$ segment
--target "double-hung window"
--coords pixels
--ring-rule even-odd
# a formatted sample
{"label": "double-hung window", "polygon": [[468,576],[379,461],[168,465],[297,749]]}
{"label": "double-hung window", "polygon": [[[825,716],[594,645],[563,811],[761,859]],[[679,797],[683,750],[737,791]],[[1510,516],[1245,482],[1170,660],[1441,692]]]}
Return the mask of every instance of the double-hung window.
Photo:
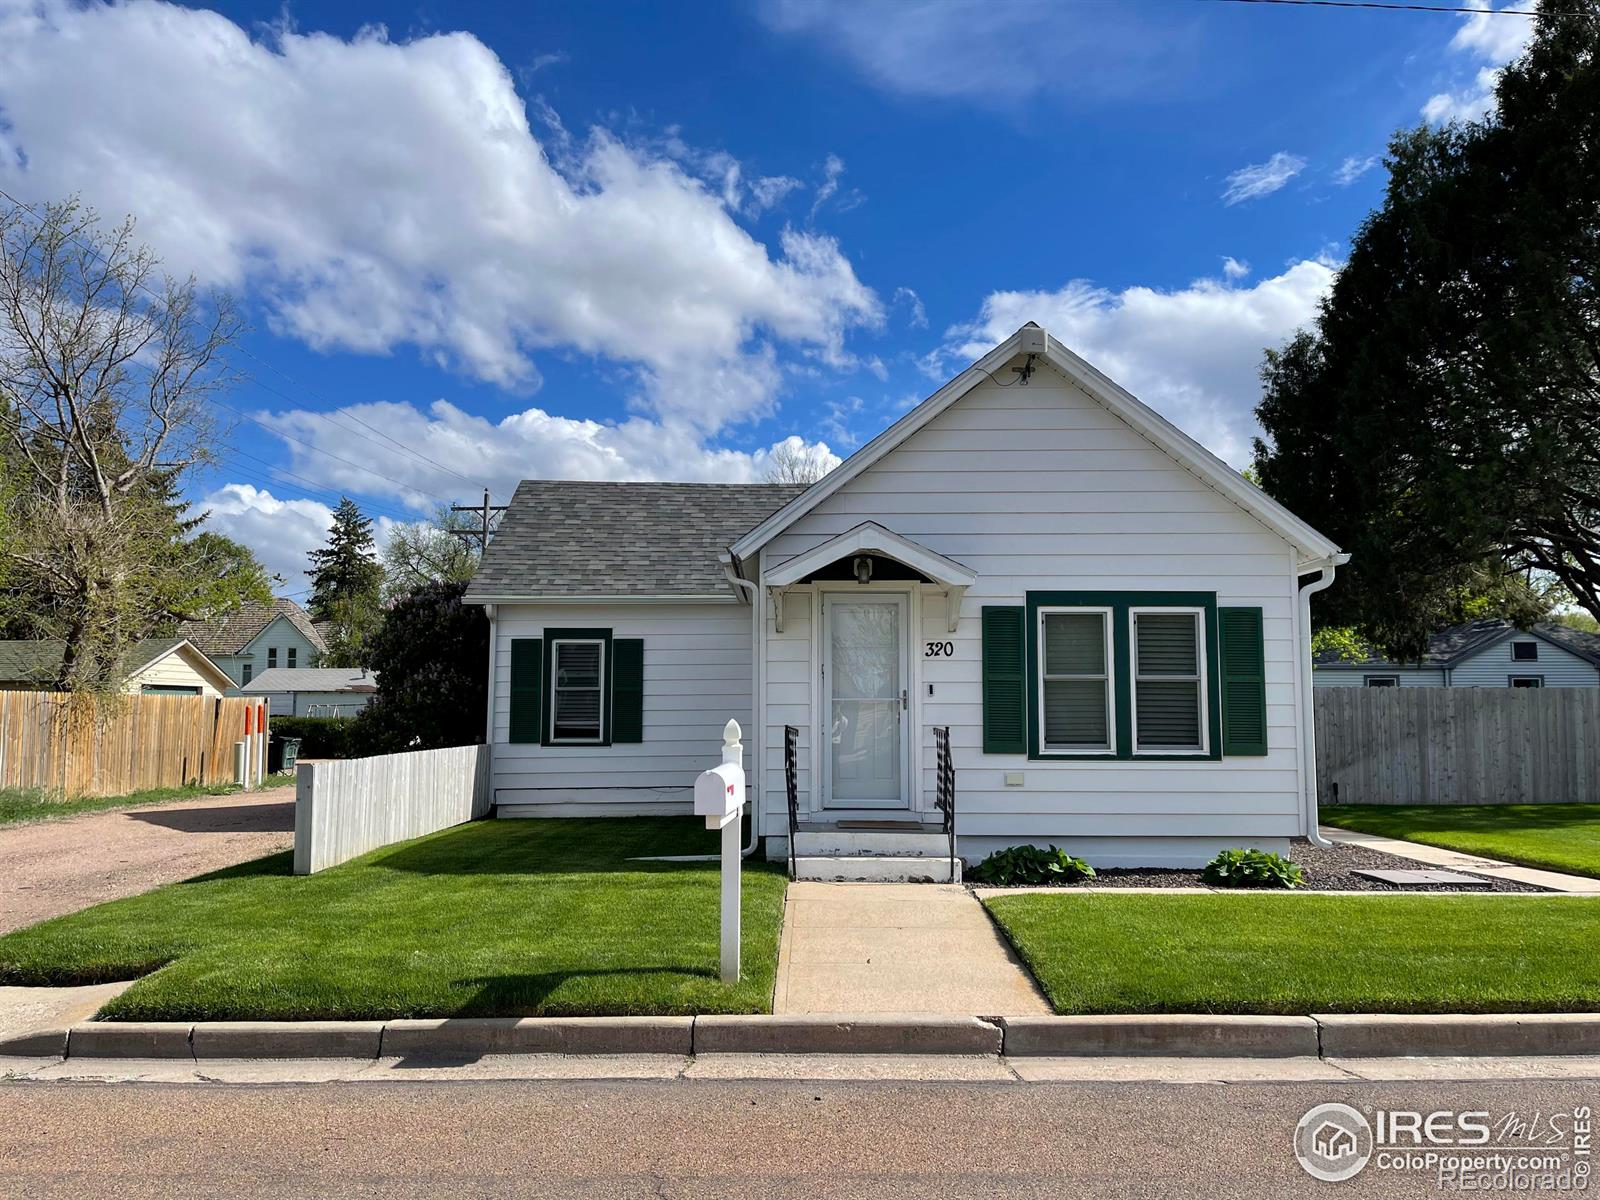
{"label": "double-hung window", "polygon": [[289,647],[286,652],[287,660],[287,668],[294,669],[297,665],[297,647]]}
{"label": "double-hung window", "polygon": [[273,647],[267,649],[267,665],[268,669],[273,669],[277,667],[277,659],[278,653],[277,648]]}
{"label": "double-hung window", "polygon": [[1133,732],[1135,753],[1206,753],[1208,723],[1206,710],[1207,688],[1204,645],[1204,611],[1199,609],[1133,608],[1129,615],[1132,625]]}
{"label": "double-hung window", "polygon": [[1112,612],[1109,608],[1042,608],[1038,609],[1040,658],[1039,697],[1041,748],[1044,753],[1106,753],[1114,751],[1115,712],[1113,675]]}
{"label": "double-hung window", "polygon": [[605,642],[599,639],[557,639],[552,641],[550,657],[551,719],[550,739],[552,743],[600,743],[604,738],[604,698]]}

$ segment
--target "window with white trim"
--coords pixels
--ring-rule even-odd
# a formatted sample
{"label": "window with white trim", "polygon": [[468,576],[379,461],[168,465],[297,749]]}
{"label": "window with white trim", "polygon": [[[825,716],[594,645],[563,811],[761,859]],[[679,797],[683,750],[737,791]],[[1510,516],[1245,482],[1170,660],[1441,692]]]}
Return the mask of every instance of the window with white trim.
{"label": "window with white trim", "polygon": [[551,668],[550,739],[552,743],[600,743],[603,737],[603,717],[605,642],[598,639],[553,640],[550,653]]}
{"label": "window with white trim", "polygon": [[1134,609],[1130,611],[1132,654],[1132,708],[1135,753],[1206,753],[1209,722],[1206,707],[1205,655],[1203,651],[1204,611],[1197,609]]}
{"label": "window with white trim", "polygon": [[1038,612],[1039,627],[1040,749],[1046,753],[1105,753],[1114,751],[1115,725],[1111,665],[1113,661],[1111,609],[1096,608],[1041,608]]}
{"label": "window with white trim", "polygon": [[1544,684],[1543,676],[1511,676],[1508,680],[1509,686],[1513,688],[1542,688]]}
{"label": "window with white trim", "polygon": [[1398,676],[1390,675],[1369,675],[1364,678],[1364,686],[1371,688],[1385,688],[1400,687]]}
{"label": "window with white trim", "polygon": [[290,647],[286,649],[287,663],[287,668],[294,669],[297,665],[297,647]]}
{"label": "window with white trim", "polygon": [[271,647],[267,649],[267,665],[268,669],[273,669],[277,667],[277,660],[278,652],[276,647]]}

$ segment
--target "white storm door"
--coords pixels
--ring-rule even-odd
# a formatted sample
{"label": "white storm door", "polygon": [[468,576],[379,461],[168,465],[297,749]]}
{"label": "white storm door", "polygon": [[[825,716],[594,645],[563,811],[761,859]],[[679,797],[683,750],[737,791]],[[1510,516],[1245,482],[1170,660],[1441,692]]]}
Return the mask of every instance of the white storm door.
{"label": "white storm door", "polygon": [[825,803],[831,807],[909,807],[906,779],[908,711],[907,670],[908,597],[904,595],[824,594],[823,711],[824,774],[828,785]]}

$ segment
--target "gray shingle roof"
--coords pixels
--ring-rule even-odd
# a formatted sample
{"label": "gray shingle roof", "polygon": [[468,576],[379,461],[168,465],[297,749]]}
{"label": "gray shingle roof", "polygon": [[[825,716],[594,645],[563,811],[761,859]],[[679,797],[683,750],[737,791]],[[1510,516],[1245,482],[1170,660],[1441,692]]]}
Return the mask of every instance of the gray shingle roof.
{"label": "gray shingle roof", "polygon": [[178,631],[209,656],[227,656],[238,652],[254,638],[272,621],[280,616],[287,618],[319,651],[326,652],[327,644],[302,608],[293,601],[281,598],[268,602],[247,603],[228,615],[213,621],[194,621],[181,623]]}
{"label": "gray shingle roof", "polygon": [[[1314,656],[1317,667],[1365,669],[1401,666],[1439,668],[1450,666],[1494,641],[1513,628],[1511,622],[1501,619],[1484,619],[1450,626],[1432,635],[1427,649],[1419,661],[1397,663],[1383,658],[1369,646],[1365,657],[1354,660],[1340,657],[1336,652],[1326,651]],[[1532,625],[1532,631],[1589,661],[1600,665],[1600,636],[1552,622]]]}
{"label": "gray shingle roof", "polygon": [[356,668],[272,668],[261,673],[238,690],[245,694],[257,694],[298,691],[315,692],[376,692],[376,674]]}
{"label": "gray shingle roof", "polygon": [[[50,639],[0,641],[0,683],[20,683],[52,681],[59,675],[65,651],[65,641]],[[120,665],[122,675],[130,675],[180,644],[184,638],[146,639],[136,643],[124,652]]]}
{"label": "gray shingle roof", "polygon": [[520,483],[464,598],[470,603],[506,596],[572,596],[719,595],[728,589],[719,562],[719,553],[806,488],[802,486],[772,484],[628,483],[528,480]]}

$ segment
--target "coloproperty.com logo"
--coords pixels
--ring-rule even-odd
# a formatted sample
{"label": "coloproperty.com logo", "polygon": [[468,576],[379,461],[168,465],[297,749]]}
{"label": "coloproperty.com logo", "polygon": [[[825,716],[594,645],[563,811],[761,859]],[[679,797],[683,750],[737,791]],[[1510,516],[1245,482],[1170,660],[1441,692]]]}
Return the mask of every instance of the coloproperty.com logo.
{"label": "coloproperty.com logo", "polygon": [[1589,1105],[1548,1112],[1376,1109],[1328,1102],[1311,1108],[1297,1124],[1293,1138],[1294,1153],[1304,1171],[1325,1183],[1346,1181],[1367,1169],[1427,1174],[1444,1190],[1496,1193],[1524,1191],[1583,1192],[1589,1189],[1594,1120]]}

